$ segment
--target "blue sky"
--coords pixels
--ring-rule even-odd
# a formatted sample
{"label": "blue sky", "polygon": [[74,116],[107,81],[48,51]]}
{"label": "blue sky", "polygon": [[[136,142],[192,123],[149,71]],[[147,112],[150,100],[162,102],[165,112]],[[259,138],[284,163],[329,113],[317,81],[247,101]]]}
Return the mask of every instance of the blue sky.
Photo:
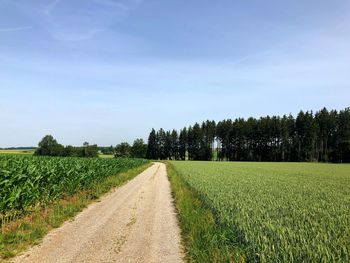
{"label": "blue sky", "polygon": [[132,142],[137,136],[146,139],[151,128],[177,129],[204,120],[295,113],[301,110],[317,110],[323,107],[341,109],[350,105],[350,0],[295,0],[291,1],[251,0],[221,0],[217,1],[177,0],[0,0],[0,147],[35,145],[46,134],[51,134],[64,144],[80,145],[85,141],[102,145],[114,145],[122,141]]}

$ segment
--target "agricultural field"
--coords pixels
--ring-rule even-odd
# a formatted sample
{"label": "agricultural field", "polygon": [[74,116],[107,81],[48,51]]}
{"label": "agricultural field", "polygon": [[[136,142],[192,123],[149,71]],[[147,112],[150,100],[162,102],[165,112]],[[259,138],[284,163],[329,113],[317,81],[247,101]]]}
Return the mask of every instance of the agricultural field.
{"label": "agricultural field", "polygon": [[18,150],[20,149],[15,150],[1,149],[0,151],[0,155],[3,154],[15,154],[20,155],[18,154],[23,155],[33,155],[35,151],[36,150],[30,149],[22,149]]}
{"label": "agricultural field", "polygon": [[141,159],[126,159],[74,158],[47,157],[0,155],[0,214],[4,214],[10,211],[22,210],[38,203],[47,203],[62,197],[63,195],[68,196],[95,183],[102,180],[107,177],[145,164],[148,161]]}
{"label": "agricultural field", "polygon": [[99,154],[99,158],[102,158],[106,159],[110,158],[114,158],[114,155],[110,154]]}
{"label": "agricultural field", "polygon": [[[184,183],[214,215],[216,224],[223,233],[226,241],[248,261],[269,262],[350,262],[350,165],[339,164],[295,163],[203,162],[196,162],[174,161],[169,165]],[[200,253],[195,253],[191,260],[198,258]],[[180,208],[180,219],[182,212]],[[196,220],[195,215],[192,220]],[[205,232],[200,235],[205,236]]]}

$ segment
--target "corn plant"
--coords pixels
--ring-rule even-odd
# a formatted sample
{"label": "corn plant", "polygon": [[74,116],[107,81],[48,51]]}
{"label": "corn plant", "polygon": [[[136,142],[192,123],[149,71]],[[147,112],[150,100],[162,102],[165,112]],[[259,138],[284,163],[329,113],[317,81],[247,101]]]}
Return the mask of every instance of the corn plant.
{"label": "corn plant", "polygon": [[21,156],[17,155],[5,156],[0,156],[0,215],[4,215],[10,213],[17,213],[29,207],[39,204],[44,204],[72,194],[79,190],[83,190],[92,184],[109,176],[114,175],[132,168],[134,168],[146,163],[146,160],[138,159],[121,159],[116,158],[110,159],[88,158],[70,158],[48,157]]}

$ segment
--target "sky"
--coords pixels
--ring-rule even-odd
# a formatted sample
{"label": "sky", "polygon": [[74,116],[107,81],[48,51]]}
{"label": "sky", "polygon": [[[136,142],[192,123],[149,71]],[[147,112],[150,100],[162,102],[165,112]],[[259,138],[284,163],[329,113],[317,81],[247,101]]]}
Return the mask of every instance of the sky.
{"label": "sky", "polygon": [[218,121],[229,118],[272,115],[295,114],[300,110],[318,110],[324,107],[338,110],[350,106],[350,0],[263,0],[221,0],[215,1],[179,0],[0,0],[0,147],[23,146],[35,146],[44,135],[51,134],[62,144],[82,145],[84,141],[101,145],[115,145],[123,141],[131,142],[136,138],[147,139],[151,128],[177,129],[209,119]]}

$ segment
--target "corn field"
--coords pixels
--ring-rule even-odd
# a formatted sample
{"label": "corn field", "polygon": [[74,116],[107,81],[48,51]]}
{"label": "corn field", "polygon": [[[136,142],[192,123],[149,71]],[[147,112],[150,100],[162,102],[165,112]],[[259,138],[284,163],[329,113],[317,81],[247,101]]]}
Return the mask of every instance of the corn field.
{"label": "corn field", "polygon": [[138,159],[123,159],[76,158],[42,157],[11,155],[12,156],[0,155],[0,217],[1,223],[5,223],[18,216],[25,210],[31,207],[49,203],[65,196],[69,196],[80,190],[83,190],[105,178],[142,165],[148,162],[146,160]]}
{"label": "corn field", "polygon": [[254,262],[350,262],[350,165],[299,163],[229,163],[197,162],[172,162],[174,168],[188,185],[213,212],[216,217],[217,224],[224,228],[229,234],[232,243],[241,248],[246,256],[247,261]]}

